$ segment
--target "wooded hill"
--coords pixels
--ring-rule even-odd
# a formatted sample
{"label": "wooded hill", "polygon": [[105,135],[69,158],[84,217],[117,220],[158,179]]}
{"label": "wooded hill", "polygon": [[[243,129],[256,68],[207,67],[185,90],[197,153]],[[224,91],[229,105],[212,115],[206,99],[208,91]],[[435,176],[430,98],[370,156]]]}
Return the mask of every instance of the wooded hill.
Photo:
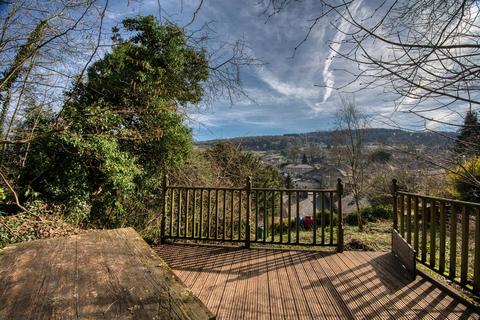
{"label": "wooded hill", "polygon": [[[240,144],[244,148],[248,150],[280,151],[292,145],[321,144],[328,146],[335,143],[335,133],[332,131],[318,131],[305,133],[263,136],[239,137],[228,139],[221,139],[198,142],[196,144],[200,146],[207,146],[215,143],[219,141],[230,141],[236,144]],[[365,129],[365,143],[370,144],[401,145],[409,144],[441,147],[445,147],[453,143],[457,133],[453,132],[441,132],[437,133],[431,132],[411,132],[395,129],[372,128],[370,129]]]}

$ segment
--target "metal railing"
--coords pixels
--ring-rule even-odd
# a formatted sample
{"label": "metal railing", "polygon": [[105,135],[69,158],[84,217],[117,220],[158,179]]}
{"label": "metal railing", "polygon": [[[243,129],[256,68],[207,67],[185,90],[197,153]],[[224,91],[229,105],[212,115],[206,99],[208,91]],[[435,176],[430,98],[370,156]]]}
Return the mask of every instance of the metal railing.
{"label": "metal railing", "polygon": [[248,249],[251,243],[262,243],[267,244],[336,246],[338,251],[343,251],[343,227],[342,204],[343,184],[339,178],[336,189],[293,189],[253,188],[251,179],[247,180],[246,184],[243,188],[190,186],[173,186],[168,184],[168,177],[165,176],[163,186],[163,200],[161,240],[170,239],[201,240],[220,242],[243,242]]}
{"label": "metal railing", "polygon": [[480,293],[480,203],[474,203],[399,191],[396,180],[393,180],[392,192],[393,198],[393,226],[409,244],[413,246],[418,261],[432,270],[448,278],[462,287],[476,293]]}

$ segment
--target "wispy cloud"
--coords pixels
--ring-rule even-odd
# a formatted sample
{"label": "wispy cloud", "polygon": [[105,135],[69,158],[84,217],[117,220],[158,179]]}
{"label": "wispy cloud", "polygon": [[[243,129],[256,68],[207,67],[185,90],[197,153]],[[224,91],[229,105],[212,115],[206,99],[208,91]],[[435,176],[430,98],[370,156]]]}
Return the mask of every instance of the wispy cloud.
{"label": "wispy cloud", "polygon": [[265,66],[257,72],[259,78],[267,84],[274,90],[279,94],[291,97],[295,97],[301,99],[318,98],[319,90],[313,87],[313,84],[310,84],[310,88],[305,85],[300,85],[294,84],[281,80],[277,77],[269,70]]}
{"label": "wispy cloud", "polygon": [[[337,31],[331,43],[329,53],[327,59],[325,60],[323,72],[322,71],[325,87],[325,91],[323,97],[323,103],[325,103],[331,95],[333,91],[335,84],[335,74],[331,71],[331,66],[335,57],[337,56],[340,49],[341,49],[342,43],[345,39],[346,35],[350,29],[350,25],[347,20],[341,18],[339,26],[337,26]],[[350,12],[354,17],[363,1],[364,0],[358,0],[350,8]]]}

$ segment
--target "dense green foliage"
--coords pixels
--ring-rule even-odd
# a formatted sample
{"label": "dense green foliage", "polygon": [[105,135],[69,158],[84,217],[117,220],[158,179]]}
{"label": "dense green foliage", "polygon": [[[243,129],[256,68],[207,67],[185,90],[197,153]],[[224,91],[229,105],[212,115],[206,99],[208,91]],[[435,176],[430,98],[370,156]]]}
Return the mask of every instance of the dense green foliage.
{"label": "dense green foliage", "polygon": [[454,148],[455,153],[461,156],[480,156],[480,124],[477,113],[469,111],[466,115],[464,121],[464,125],[459,132],[457,136],[456,141]]}
{"label": "dense green foliage", "polygon": [[453,196],[462,200],[476,202],[480,202],[480,188],[479,184],[480,178],[480,158],[472,158],[465,163],[464,165],[460,166],[454,171],[447,175],[448,181],[450,185],[450,191]]}
{"label": "dense green foliage", "polygon": [[[379,220],[390,220],[393,214],[393,209],[391,205],[378,205],[361,209],[361,216],[364,223],[369,222],[376,222]],[[358,225],[358,220],[357,213],[355,212],[350,214],[345,217],[345,222],[350,225]]]}
{"label": "dense green foliage", "polygon": [[208,63],[204,51],[189,47],[183,30],[173,25],[161,25],[151,16],[123,20],[123,27],[132,37],[122,40],[118,30],[114,30],[113,38],[115,43],[114,49],[90,67],[85,81],[68,94],[67,102],[60,114],[44,121],[46,127],[53,127],[54,117],[58,118],[63,129],[35,141],[30,147],[30,153],[20,179],[24,190],[34,190],[26,200],[34,194],[43,201],[63,204],[68,211],[76,213],[75,220],[106,227],[125,225],[138,218],[127,215],[133,207],[140,212],[146,211],[149,205],[158,205],[158,201],[148,202],[158,191],[160,178],[163,172],[178,168],[189,159],[192,147],[191,130],[185,126],[177,106],[198,103],[203,95],[202,83],[208,78]]}

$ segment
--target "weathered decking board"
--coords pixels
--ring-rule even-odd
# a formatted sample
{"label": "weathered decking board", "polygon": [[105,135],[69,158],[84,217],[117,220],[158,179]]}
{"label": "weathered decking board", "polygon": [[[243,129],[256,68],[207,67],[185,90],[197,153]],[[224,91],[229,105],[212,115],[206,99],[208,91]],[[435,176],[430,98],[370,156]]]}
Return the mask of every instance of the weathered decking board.
{"label": "weathered decking board", "polygon": [[94,231],[72,237],[34,241],[6,247],[0,254],[0,320],[31,319],[213,319],[214,315],[190,291],[132,228],[111,230]]}
{"label": "weathered decking board", "polygon": [[[155,247],[156,251],[185,282],[220,319],[470,319],[480,319],[479,314],[447,292],[440,289],[426,279],[418,275],[413,281],[406,271],[391,253],[359,252],[343,252],[345,253],[271,249],[246,249],[182,244],[172,244]],[[215,279],[211,285],[193,285],[191,279]]]}

